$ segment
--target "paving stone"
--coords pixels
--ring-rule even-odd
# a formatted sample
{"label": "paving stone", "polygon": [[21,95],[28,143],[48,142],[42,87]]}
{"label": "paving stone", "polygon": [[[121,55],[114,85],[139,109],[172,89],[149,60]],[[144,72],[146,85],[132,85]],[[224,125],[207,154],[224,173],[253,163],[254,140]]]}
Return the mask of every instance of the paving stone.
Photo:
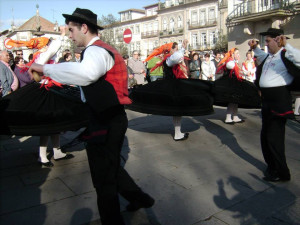
{"label": "paving stone", "polygon": [[0,211],[0,215],[36,206],[54,201],[57,201],[74,195],[74,193],[70,191],[62,181],[58,179],[54,179],[46,182],[40,185],[34,185],[25,187],[18,190],[15,189],[13,190],[2,191],[1,194]]}

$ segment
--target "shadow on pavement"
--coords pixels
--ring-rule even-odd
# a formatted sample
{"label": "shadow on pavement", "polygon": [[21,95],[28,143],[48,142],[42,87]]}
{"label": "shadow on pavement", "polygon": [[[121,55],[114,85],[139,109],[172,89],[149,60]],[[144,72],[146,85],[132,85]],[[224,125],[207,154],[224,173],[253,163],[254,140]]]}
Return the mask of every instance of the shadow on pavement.
{"label": "shadow on pavement", "polygon": [[[299,221],[296,221],[289,217],[287,212],[289,207],[295,203],[297,197],[291,192],[283,187],[275,186],[271,186],[263,192],[259,192],[254,196],[248,199],[243,198],[243,188],[248,187],[252,189],[250,185],[238,177],[231,176],[227,181],[223,181],[223,179],[217,180],[218,190],[218,194],[213,197],[213,200],[218,207],[225,210],[226,208],[226,215],[221,215],[217,216],[225,222],[234,221],[234,224],[246,225],[250,224],[261,225],[288,224],[298,224]],[[224,185],[230,185],[237,193],[233,196],[229,198],[225,192]],[[250,174],[256,179],[262,181],[254,175]],[[239,200],[239,204],[235,203]],[[240,201],[239,199],[245,199]],[[232,205],[229,208],[228,205]]]}

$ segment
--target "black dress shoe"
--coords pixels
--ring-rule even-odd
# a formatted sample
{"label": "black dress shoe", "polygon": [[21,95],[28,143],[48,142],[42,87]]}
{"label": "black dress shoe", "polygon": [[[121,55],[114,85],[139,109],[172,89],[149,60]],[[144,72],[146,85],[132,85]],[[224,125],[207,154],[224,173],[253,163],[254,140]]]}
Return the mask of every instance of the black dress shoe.
{"label": "black dress shoe", "polygon": [[41,162],[40,163],[41,165],[45,167],[52,167],[55,165],[50,161],[48,162],[43,162],[45,163]]}
{"label": "black dress shoe", "polygon": [[224,121],[225,124],[233,125],[235,122],[234,121],[228,122]]}
{"label": "black dress shoe", "polygon": [[183,137],[179,139],[176,139],[174,138],[175,141],[182,141],[188,139],[189,135],[189,133],[185,133]]}
{"label": "black dress shoe", "polygon": [[141,208],[149,208],[153,206],[155,202],[155,201],[152,197],[145,193],[141,193],[140,197],[139,195],[137,199],[137,200],[131,202],[126,206],[126,210],[131,212],[139,210]]}
{"label": "black dress shoe", "polygon": [[246,121],[242,119],[241,120],[236,122],[237,121],[232,121],[235,123],[244,123]]}
{"label": "black dress shoe", "polygon": [[266,176],[263,178],[265,181],[272,182],[281,182],[290,181],[291,177],[290,179],[290,176],[284,177],[275,176],[269,175],[270,176]]}
{"label": "black dress shoe", "polygon": [[75,157],[74,156],[73,154],[66,154],[64,157],[56,159],[53,160],[57,161],[70,159]]}

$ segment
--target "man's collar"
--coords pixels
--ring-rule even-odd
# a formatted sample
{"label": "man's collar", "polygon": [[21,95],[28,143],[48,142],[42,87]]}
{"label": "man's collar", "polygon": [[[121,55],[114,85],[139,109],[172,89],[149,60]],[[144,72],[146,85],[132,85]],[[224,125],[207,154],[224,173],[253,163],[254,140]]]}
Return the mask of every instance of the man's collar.
{"label": "man's collar", "polygon": [[93,44],[95,41],[96,41],[101,39],[97,36],[93,38],[92,38],[89,43],[88,43],[86,47],[87,47]]}

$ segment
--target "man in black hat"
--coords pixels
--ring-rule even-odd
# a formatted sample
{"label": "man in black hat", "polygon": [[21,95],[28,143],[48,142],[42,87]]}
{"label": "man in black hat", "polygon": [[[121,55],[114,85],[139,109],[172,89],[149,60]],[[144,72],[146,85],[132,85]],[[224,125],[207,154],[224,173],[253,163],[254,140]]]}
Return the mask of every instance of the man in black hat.
{"label": "man in black hat", "polygon": [[90,123],[86,137],[86,147],[93,183],[97,193],[97,202],[102,224],[105,225],[121,225],[125,224],[120,213],[120,207],[118,193],[130,202],[126,210],[133,211],[143,208],[151,207],[154,203],[153,199],[139,188],[125,170],[120,165],[120,154],[128,124],[128,120],[124,108],[125,103],[130,105],[131,101],[128,97],[127,80],[127,68],[121,55],[113,48],[99,39],[98,34],[98,30],[104,29],[97,25],[97,15],[89,10],[77,8],[72,15],[62,14],[66,19],[70,33],[70,37],[78,47],[85,47],[82,54],[80,63],[74,62],[63,63],[52,65],[43,65],[33,64],[29,70],[30,74],[33,71],[41,72],[45,75],[63,84],[72,84],[80,86],[81,90],[81,99],[89,106],[90,112]]}
{"label": "man in black hat", "polygon": [[291,178],[289,169],[286,162],[285,151],[285,128],[286,120],[294,118],[292,107],[292,100],[288,85],[292,84],[294,77],[289,73],[284,60],[289,60],[294,66],[300,68],[300,51],[294,48],[289,44],[287,42],[288,37],[284,36],[284,33],[282,29],[269,28],[267,32],[259,33],[265,37],[265,44],[268,50],[269,55],[257,47],[257,40],[250,40],[248,43],[250,47],[254,52],[257,59],[258,66],[257,73],[257,77],[256,81],[261,91],[262,101],[262,119],[261,142],[262,153],[267,164],[267,168],[264,179],[271,182],[284,181],[289,181]]}

